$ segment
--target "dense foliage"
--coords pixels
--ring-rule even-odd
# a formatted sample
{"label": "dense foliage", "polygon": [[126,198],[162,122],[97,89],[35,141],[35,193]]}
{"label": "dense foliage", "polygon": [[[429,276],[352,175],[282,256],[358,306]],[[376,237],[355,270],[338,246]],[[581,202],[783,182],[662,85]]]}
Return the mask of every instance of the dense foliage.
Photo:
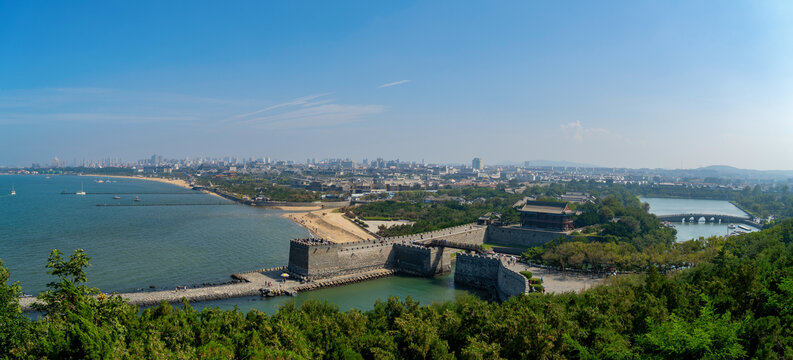
{"label": "dense foliage", "polygon": [[518,296],[503,303],[489,303],[467,295],[452,302],[422,306],[409,299],[378,302],[372,310],[340,312],[334,305],[310,301],[298,307],[289,303],[272,316],[255,311],[244,313],[214,309],[197,310],[164,304],[141,312],[112,298],[91,297],[92,290],[83,288],[85,256],[77,253],[65,261],[57,253],[50,257],[51,273],[59,278],[51,285],[44,316],[33,322],[20,315],[16,302],[19,288],[8,284],[8,271],[0,270],[0,358],[188,358],[211,359],[326,358],[336,359],[377,358],[458,358],[471,359],[494,358],[675,358],[686,359],[793,358],[793,219],[765,231],[724,239],[715,254],[692,268],[663,274],[651,269],[647,274],[613,277],[604,285],[576,294]]}
{"label": "dense foliage", "polygon": [[[501,221],[508,223],[518,222],[519,214],[512,205],[524,196],[520,194],[510,194],[501,189],[477,188],[470,187],[465,189],[443,190],[434,193],[422,191],[413,191],[399,192],[390,200],[374,202],[344,209],[346,213],[363,218],[374,219],[386,218],[416,221],[412,224],[400,225],[379,229],[378,233],[383,236],[394,236],[419,233],[476,222],[479,217],[491,212],[501,213]],[[442,199],[437,202],[433,199]]]}
{"label": "dense foliage", "polygon": [[249,199],[254,199],[260,195],[272,201],[305,202],[310,202],[322,200],[321,194],[317,192],[301,189],[291,187],[277,183],[277,179],[266,179],[250,177],[224,177],[212,179],[200,178],[199,183],[206,186],[210,183],[221,190],[239,197],[246,197]]}

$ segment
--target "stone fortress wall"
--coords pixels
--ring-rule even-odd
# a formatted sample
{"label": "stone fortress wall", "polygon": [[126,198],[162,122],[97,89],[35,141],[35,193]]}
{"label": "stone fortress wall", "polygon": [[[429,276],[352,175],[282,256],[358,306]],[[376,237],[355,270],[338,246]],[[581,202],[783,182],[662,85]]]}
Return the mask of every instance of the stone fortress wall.
{"label": "stone fortress wall", "polygon": [[[450,243],[479,245],[485,242],[521,247],[538,246],[557,238],[564,233],[510,227],[480,226],[471,224],[421,234],[345,243],[331,243],[314,239],[296,239],[291,241],[288,270],[293,278],[311,281],[381,269],[389,269],[416,276],[431,276],[450,271],[452,259],[450,255],[453,250],[446,247],[426,247],[423,243],[440,240],[445,240]],[[503,267],[498,258],[480,255],[457,254],[456,261],[455,281],[470,286],[492,290],[502,299],[528,291],[528,280],[520,274]]]}
{"label": "stone fortress wall", "polygon": [[417,276],[431,276],[451,270],[450,250],[443,248],[414,245],[423,241],[438,240],[468,244],[482,244],[487,227],[469,224],[421,234],[344,243],[334,243],[313,239],[295,239],[290,242],[290,247],[288,271],[295,277],[306,280],[314,280],[380,269],[391,268]]}
{"label": "stone fortress wall", "polygon": [[539,246],[556,239],[561,236],[570,237],[570,235],[560,232],[532,229],[517,227],[503,227],[489,226],[486,231],[485,238],[487,243],[505,245],[525,248]]}
{"label": "stone fortress wall", "polygon": [[528,294],[530,287],[528,280],[526,277],[504,266],[499,258],[495,256],[491,256],[474,254],[458,254],[454,277],[455,283],[487,290],[493,292],[502,301],[512,296],[523,294]]}

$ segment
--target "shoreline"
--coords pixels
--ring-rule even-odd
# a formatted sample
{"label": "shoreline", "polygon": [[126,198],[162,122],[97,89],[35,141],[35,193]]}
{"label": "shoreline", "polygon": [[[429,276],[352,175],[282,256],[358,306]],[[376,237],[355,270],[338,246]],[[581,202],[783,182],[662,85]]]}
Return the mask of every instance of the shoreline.
{"label": "shoreline", "polygon": [[[113,178],[124,179],[143,180],[164,183],[172,185],[191,190],[194,189],[184,180],[175,178],[169,179],[166,178],[152,177],[117,175],[107,175],[85,174],[80,174],[77,176],[92,177],[100,177]],[[205,190],[200,190],[205,194],[214,196],[219,198],[223,198],[223,197],[213,192]]]}

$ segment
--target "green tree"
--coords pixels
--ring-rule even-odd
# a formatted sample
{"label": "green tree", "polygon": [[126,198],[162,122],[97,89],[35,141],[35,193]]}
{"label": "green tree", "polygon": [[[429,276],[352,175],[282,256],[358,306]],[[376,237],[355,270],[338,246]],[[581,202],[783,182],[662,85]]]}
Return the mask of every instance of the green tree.
{"label": "green tree", "polygon": [[18,282],[8,284],[10,277],[10,272],[5,268],[2,260],[0,260],[0,358],[16,356],[29,333],[28,321],[21,313],[19,302],[19,298],[21,294],[21,288]]}

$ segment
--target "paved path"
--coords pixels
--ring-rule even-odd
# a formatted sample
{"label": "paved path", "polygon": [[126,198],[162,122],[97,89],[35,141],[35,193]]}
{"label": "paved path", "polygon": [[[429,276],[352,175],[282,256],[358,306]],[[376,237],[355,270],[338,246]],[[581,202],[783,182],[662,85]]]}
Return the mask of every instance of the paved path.
{"label": "paved path", "polygon": [[519,262],[512,264],[504,260],[503,262],[507,268],[517,271],[531,271],[533,277],[542,278],[547,293],[579,292],[593,287],[601,283],[607,275],[604,274],[590,274],[574,272],[569,272],[546,269],[530,266],[524,263]]}

